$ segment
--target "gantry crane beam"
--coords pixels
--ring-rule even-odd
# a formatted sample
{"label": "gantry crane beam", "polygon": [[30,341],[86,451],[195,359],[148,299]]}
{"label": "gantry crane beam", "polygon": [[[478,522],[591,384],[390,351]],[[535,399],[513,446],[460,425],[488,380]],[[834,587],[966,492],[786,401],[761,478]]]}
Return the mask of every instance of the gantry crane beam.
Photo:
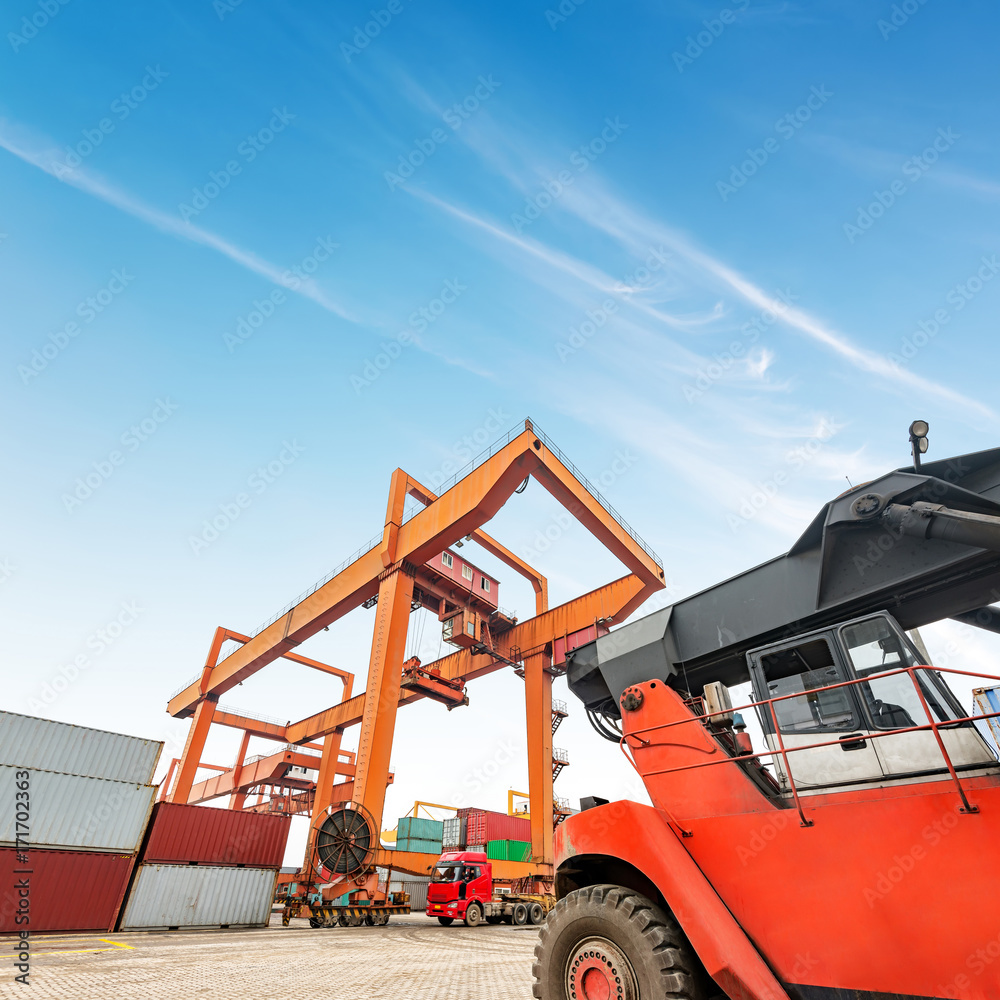
{"label": "gantry crane beam", "polygon": [[[208,690],[222,647],[228,639],[245,645],[251,637],[220,626],[216,630],[197,688],[205,693],[193,709],[193,718],[177,772],[176,781],[167,798],[171,802],[186,803],[192,793],[209,729],[215,721],[243,730],[243,738],[237,759],[233,767],[238,785],[250,736],[255,735],[288,742],[284,726],[273,720],[255,719],[218,706],[218,694]],[[335,779],[335,767],[340,751],[340,734],[331,734],[325,738],[317,785],[317,800],[329,805],[327,794]],[[343,686],[342,694],[345,699],[350,697],[354,678],[352,673],[293,652],[286,652],[283,658],[340,678]],[[242,808],[245,795],[237,789],[232,792],[231,808]]]}
{"label": "gantry crane beam", "polygon": [[250,716],[245,716],[225,707],[221,707],[217,705],[213,717],[213,724],[220,725],[244,731],[251,736],[285,742],[292,742],[287,739],[286,725],[265,719],[257,719]]}
{"label": "gantry crane beam", "polygon": [[425,508],[403,524],[403,509],[411,480],[400,468],[395,471],[382,543],[363,554],[333,578],[239,648],[169,701],[168,712],[174,717],[187,717],[205,696],[218,697],[275,660],[379,592],[379,577],[389,566],[405,561],[419,566],[457,540],[475,532],[495,515],[521,482],[533,476],[652,591],[663,586],[663,568],[631,535],[626,527],[592,495],[528,426],[525,430]]}
{"label": "gantry crane beam", "polygon": [[[238,792],[247,793],[256,786],[267,783],[279,784],[285,779],[288,766],[297,766],[318,771],[321,761],[318,755],[283,750],[254,761],[249,761],[194,785],[188,799],[190,805]],[[356,766],[341,761],[337,767],[338,773],[345,777],[353,777]],[[291,779],[295,781],[310,779]]]}
{"label": "gantry crane beam", "polygon": [[[540,614],[548,610],[548,595],[547,578],[521,559],[491,536],[482,530],[476,530],[470,534],[471,539],[530,582],[536,596],[536,614]],[[407,492],[427,506],[436,501],[438,496],[411,477],[407,475]]]}
{"label": "gantry crane beam", "polygon": [[[623,620],[648,597],[648,587],[634,575],[629,575],[516,625],[503,636],[506,653],[514,646],[527,651],[542,646],[553,638],[585,628],[596,620]],[[363,692],[318,714],[289,724],[286,730],[289,743],[300,744],[361,723],[367,692]],[[471,680],[507,667],[508,662],[473,654],[467,650],[460,650],[428,665],[427,669],[437,670],[444,679],[464,678]],[[403,691],[398,700],[399,705],[408,704],[425,697],[417,692]]]}

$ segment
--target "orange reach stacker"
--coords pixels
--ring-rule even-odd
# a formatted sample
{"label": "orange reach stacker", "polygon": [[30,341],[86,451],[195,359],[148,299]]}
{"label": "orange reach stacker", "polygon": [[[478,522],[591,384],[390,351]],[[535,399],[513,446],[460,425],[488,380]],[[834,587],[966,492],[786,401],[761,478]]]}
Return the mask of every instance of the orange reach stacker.
{"label": "orange reach stacker", "polygon": [[[1000,768],[996,755],[949,687],[948,679],[970,680],[958,659],[932,666],[913,628],[947,618],[1000,633],[1000,507],[1000,449],[892,471],[829,502],[786,554],[584,645],[570,653],[567,679],[598,731],[619,745],[645,783],[652,806],[627,801],[593,804],[556,829],[556,906],[543,925],[536,953],[534,995],[543,1000],[690,1000],[723,994],[736,1000],[843,1000],[927,997],[996,1000],[1000,995]],[[764,744],[752,747],[742,716],[755,713]],[[751,682],[750,704],[732,705],[729,686]]]}

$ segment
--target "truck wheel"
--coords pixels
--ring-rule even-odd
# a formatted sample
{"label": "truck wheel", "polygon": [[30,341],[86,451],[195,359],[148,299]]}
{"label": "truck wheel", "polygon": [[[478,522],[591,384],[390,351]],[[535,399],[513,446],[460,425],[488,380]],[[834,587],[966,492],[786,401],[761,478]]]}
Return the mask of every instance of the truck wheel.
{"label": "truck wheel", "polygon": [[514,925],[523,925],[527,923],[528,919],[528,908],[522,903],[516,903],[513,909],[512,916],[512,921]]}
{"label": "truck wheel", "polygon": [[676,1000],[701,1000],[703,993],[699,986],[700,971],[697,959],[676,921],[646,897],[630,889],[611,885],[594,885],[571,892],[556,904],[542,927],[535,951],[533,997],[554,1000],[589,997],[609,997],[625,1000],[666,997]]}
{"label": "truck wheel", "polygon": [[451,917],[443,916],[438,916],[438,922],[445,927],[449,926],[453,923],[455,918]]}
{"label": "truck wheel", "polygon": [[477,903],[470,903],[467,908],[464,920],[466,926],[473,927],[478,926],[483,920],[483,910]]}
{"label": "truck wheel", "polygon": [[531,924],[538,925],[544,921],[545,915],[543,908],[539,903],[535,902],[528,907],[528,918]]}
{"label": "truck wheel", "polygon": [[314,916],[309,918],[309,926],[314,929],[320,928],[323,925],[320,919]]}

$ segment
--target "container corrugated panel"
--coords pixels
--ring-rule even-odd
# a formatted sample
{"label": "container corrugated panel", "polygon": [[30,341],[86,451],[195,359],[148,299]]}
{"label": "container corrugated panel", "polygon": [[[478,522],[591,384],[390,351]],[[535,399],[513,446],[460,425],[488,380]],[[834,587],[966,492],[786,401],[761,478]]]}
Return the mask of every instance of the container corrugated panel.
{"label": "container corrugated panel", "polygon": [[491,860],[525,861],[529,858],[531,849],[530,843],[511,840],[494,840],[487,843],[486,847],[487,857]]}
{"label": "container corrugated panel", "polygon": [[259,868],[281,867],[291,821],[290,816],[253,813],[195,805],[162,802],[156,804],[140,858],[141,862],[176,863],[194,863],[221,866],[239,866]]}
{"label": "container corrugated panel", "polygon": [[144,784],[150,784],[163,746],[161,742],[0,711],[0,765],[9,765]]}
{"label": "container corrugated panel", "polygon": [[463,818],[456,817],[445,820],[443,824],[442,843],[444,849],[459,847],[462,846],[464,839],[464,832],[465,822]]}
{"label": "container corrugated panel", "polygon": [[486,842],[486,813],[482,810],[471,810],[467,818],[467,828],[466,843],[472,843],[481,844]]}
{"label": "container corrugated panel", "polygon": [[[9,885],[22,878],[29,879],[30,922],[27,926],[15,924],[16,903],[9,897],[0,908],[0,933],[13,933],[25,929],[35,932],[74,931],[98,931],[103,933],[113,930],[135,859],[134,854],[115,854],[42,850],[31,848],[27,865],[19,864],[13,848],[0,848],[0,865]],[[30,869],[30,875],[19,874],[25,868]]]}
{"label": "container corrugated panel", "polygon": [[531,843],[512,840],[508,842],[508,860],[515,861],[527,861],[531,853]]}
{"label": "container corrugated panel", "polygon": [[410,897],[409,905],[412,911],[417,912],[425,910],[427,905],[428,886],[428,882],[415,882],[407,881],[402,883],[402,891],[408,893]]}
{"label": "container corrugated panel", "polygon": [[238,926],[263,926],[269,921],[277,872],[272,869],[217,867],[144,864],[140,866],[124,910],[121,925],[121,930]]}
{"label": "container corrugated panel", "polygon": [[397,839],[396,845],[396,849],[402,851],[416,852],[440,855],[442,852],[442,846],[440,841],[417,839],[411,838],[402,840]]}
{"label": "container corrugated panel", "polygon": [[[144,835],[156,790],[154,786],[53,772],[28,769],[30,789],[29,843],[38,847],[129,853],[137,852]],[[23,769],[12,766],[0,766],[0,802],[15,803],[15,774]],[[0,811],[0,846],[15,846],[15,811],[10,808]]]}
{"label": "container corrugated panel", "polygon": [[512,840],[529,841],[531,836],[530,820],[524,817],[510,816],[504,813],[488,812],[485,815],[485,833],[482,840]]}
{"label": "container corrugated panel", "polygon": [[397,838],[441,841],[443,830],[443,822],[419,817],[404,817],[399,819],[397,827]]}

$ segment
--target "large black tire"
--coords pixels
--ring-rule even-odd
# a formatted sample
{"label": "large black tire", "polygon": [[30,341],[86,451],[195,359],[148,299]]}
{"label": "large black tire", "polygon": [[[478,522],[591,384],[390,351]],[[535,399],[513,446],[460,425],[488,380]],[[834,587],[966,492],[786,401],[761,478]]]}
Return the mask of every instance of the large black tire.
{"label": "large black tire", "polygon": [[528,918],[530,923],[534,925],[539,925],[545,920],[545,913],[541,904],[534,902],[529,905],[528,910]]}
{"label": "large black tire", "polygon": [[630,889],[606,884],[575,890],[559,901],[542,926],[535,952],[533,996],[539,1000],[568,1000],[590,996],[608,996],[614,1000],[704,1000],[701,965],[676,921],[648,898]]}
{"label": "large black tire", "polygon": [[518,926],[526,924],[528,920],[528,908],[522,903],[516,903],[513,908],[512,915],[512,920],[513,924]]}
{"label": "large black tire", "polygon": [[464,920],[466,926],[473,927],[480,925],[483,921],[484,917],[482,907],[477,903],[470,903],[467,908]]}
{"label": "large black tire", "polygon": [[454,921],[455,917],[438,916],[438,920],[440,924],[446,927],[451,925]]}

